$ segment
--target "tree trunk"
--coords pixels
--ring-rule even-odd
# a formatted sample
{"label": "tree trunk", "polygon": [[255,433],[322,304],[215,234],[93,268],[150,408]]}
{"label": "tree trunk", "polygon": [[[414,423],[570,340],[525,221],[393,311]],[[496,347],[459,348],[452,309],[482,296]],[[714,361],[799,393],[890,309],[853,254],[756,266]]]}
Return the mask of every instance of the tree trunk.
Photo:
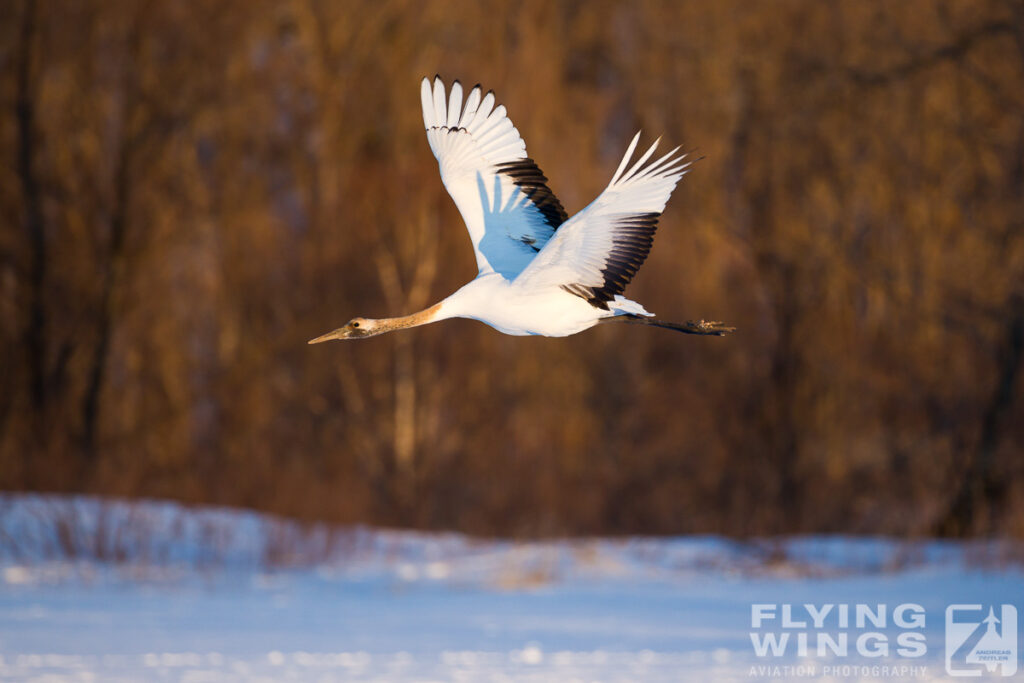
{"label": "tree trunk", "polygon": [[129,195],[129,142],[125,141],[122,145],[116,173],[113,205],[110,221],[110,238],[106,267],[104,273],[97,321],[96,342],[90,363],[87,383],[82,402],[82,437],[81,446],[83,459],[87,465],[95,462],[97,425],[99,420],[103,385],[105,380],[114,319],[114,293],[124,271],[125,241]]}
{"label": "tree trunk", "polygon": [[32,59],[37,30],[35,0],[26,0],[20,31],[17,64],[16,122],[17,126],[17,167],[23,194],[25,215],[24,224],[30,247],[29,286],[29,312],[25,338],[27,354],[31,403],[39,431],[43,428],[47,401],[46,361],[46,332],[47,324],[44,298],[47,275],[47,251],[40,189],[33,162],[36,153],[34,133],[35,123],[35,104],[32,88]]}
{"label": "tree trunk", "polygon": [[993,531],[996,527],[997,518],[1006,501],[1007,489],[1006,482],[993,468],[993,463],[1006,421],[1006,416],[1013,404],[1015,388],[1024,354],[1024,296],[1017,295],[1014,301],[1014,312],[1005,329],[1006,336],[999,355],[996,385],[982,415],[982,426],[977,452],[947,510],[935,526],[935,532],[941,536],[962,537]]}

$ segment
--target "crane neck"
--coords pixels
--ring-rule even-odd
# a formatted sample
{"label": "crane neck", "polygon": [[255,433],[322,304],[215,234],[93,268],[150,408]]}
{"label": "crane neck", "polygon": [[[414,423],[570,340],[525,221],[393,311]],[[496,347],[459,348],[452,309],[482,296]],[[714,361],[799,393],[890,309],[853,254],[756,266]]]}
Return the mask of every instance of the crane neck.
{"label": "crane neck", "polygon": [[408,328],[415,327],[430,323],[443,318],[439,315],[441,308],[441,303],[437,303],[431,307],[409,315],[390,318],[385,318],[375,319],[374,333],[377,334]]}

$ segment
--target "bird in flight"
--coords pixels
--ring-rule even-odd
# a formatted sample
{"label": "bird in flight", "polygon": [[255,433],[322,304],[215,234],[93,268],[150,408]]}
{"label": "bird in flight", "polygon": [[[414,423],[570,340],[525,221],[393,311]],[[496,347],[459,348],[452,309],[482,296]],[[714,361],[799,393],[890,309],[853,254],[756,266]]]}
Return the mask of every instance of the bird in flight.
{"label": "bird in flight", "polygon": [[475,252],[479,272],[473,280],[435,305],[407,316],[376,319],[355,317],[342,327],[309,341],[310,345],[336,339],[364,338],[456,317],[476,319],[506,334],[560,337],[575,334],[600,323],[619,322],[644,324],[700,335],[722,335],[735,329],[718,322],[668,322],[654,318],[643,306],[621,295],[649,253],[659,218],[674,187],[691,166],[677,148],[648,164],[658,140],[630,166],[640,135],[634,137],[607,188],[588,206],[570,219],[536,164],[527,155],[525,143],[492,92],[483,93],[477,84],[463,100],[463,88],[457,79],[447,94],[441,77],[422,81],[421,94],[424,123],[430,147],[438,161],[442,181],[463,217]]}

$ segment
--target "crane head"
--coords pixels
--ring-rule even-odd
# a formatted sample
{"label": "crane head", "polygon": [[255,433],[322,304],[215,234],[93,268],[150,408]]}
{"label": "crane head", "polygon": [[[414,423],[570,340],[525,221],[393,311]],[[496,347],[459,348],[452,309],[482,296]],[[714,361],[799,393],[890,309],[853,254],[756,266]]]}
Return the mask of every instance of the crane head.
{"label": "crane head", "polygon": [[376,330],[376,321],[368,319],[357,317],[351,320],[342,327],[309,341],[308,344],[314,344],[337,339],[354,339],[372,336],[385,330]]}

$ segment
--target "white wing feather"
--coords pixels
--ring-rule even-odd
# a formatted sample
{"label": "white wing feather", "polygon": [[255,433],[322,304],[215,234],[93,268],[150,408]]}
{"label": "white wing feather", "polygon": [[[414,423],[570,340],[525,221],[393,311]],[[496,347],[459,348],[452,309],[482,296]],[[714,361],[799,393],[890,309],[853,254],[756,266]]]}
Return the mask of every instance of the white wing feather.
{"label": "white wing feather", "polygon": [[546,186],[546,178],[527,156],[525,143],[507,116],[504,106],[496,106],[493,93],[482,95],[479,85],[473,88],[464,104],[462,85],[455,80],[446,99],[444,83],[436,77],[434,82],[424,79],[421,86],[421,101],[428,142],[438,162],[442,181],[465,221],[475,252],[480,273],[497,272],[510,280],[515,278],[533,259],[566,217],[561,205]]}
{"label": "white wing feather", "polygon": [[678,147],[645,167],[658,145],[658,140],[626,171],[641,136],[637,132],[608,186],[595,201],[564,224],[516,281],[528,287],[559,286],[603,308],[622,302],[630,303],[619,295],[645,259],[652,243],[657,221],[680,178],[688,171],[691,164],[685,160],[686,154],[677,157]]}

